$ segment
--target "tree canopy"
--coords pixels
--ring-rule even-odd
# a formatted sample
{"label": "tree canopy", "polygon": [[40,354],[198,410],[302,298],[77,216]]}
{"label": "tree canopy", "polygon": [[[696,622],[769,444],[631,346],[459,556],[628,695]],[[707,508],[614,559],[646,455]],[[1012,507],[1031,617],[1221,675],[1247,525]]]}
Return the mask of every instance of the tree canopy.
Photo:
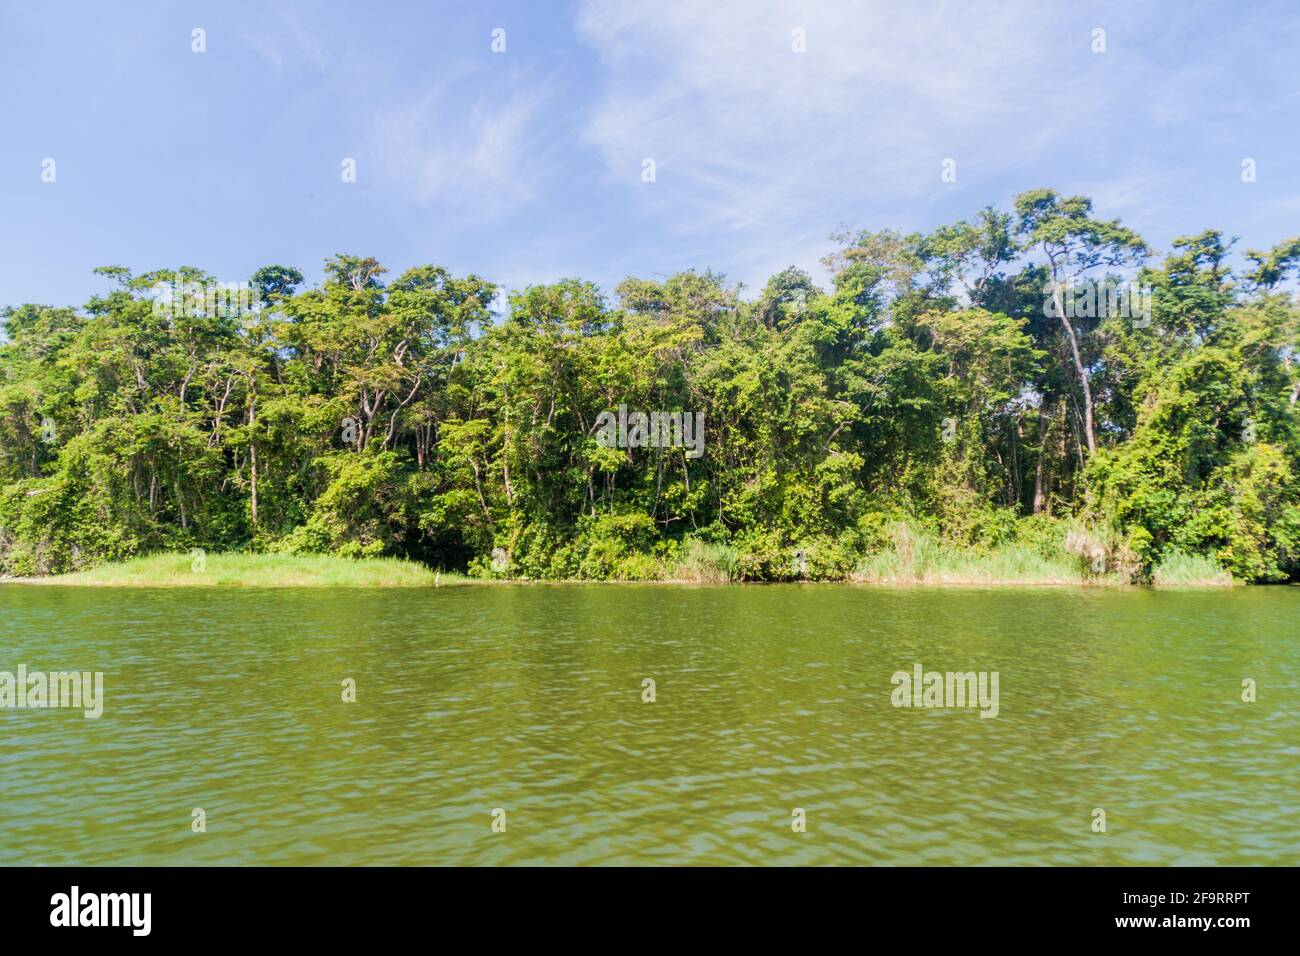
{"label": "tree canopy", "polygon": [[[1170,551],[1209,555],[1243,581],[1284,581],[1300,573],[1299,307],[1290,289],[1300,269],[1300,238],[1246,254],[1239,273],[1229,265],[1233,241],[1212,230],[1177,239],[1162,260],[1127,226],[1095,217],[1090,200],[1041,189],[924,235],[870,230],[837,234],[827,290],[794,266],[777,273],[751,301],[724,277],[705,270],[623,281],[611,294],[575,277],[510,293],[503,309],[492,281],[424,264],[394,275],[373,257],[335,255],[313,289],[296,268],[269,264],[247,280],[259,299],[253,307],[157,309],[151,290],[160,282],[211,284],[214,277],[191,267],[136,274],[118,265],[99,270],[112,287],[78,309],[22,304],[0,310],[0,572],[43,575],[157,550],[192,549],[406,556],[440,567],[535,578],[663,577],[694,548],[714,548],[744,580],[848,577],[900,521],[918,522],[955,547],[1063,540],[1068,528],[1090,528],[1114,564],[1139,581]],[[673,446],[611,447],[598,441],[597,419],[616,408],[704,414],[704,455]],[[1068,308],[1069,283],[1125,279],[1150,290],[1150,314]]]}

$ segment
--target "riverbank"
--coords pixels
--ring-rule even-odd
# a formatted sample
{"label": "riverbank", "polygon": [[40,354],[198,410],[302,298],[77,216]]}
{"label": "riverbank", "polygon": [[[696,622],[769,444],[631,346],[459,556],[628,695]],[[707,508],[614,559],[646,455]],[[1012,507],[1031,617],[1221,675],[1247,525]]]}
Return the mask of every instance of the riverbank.
{"label": "riverbank", "polygon": [[[907,547],[894,546],[863,561],[850,579],[858,583],[891,586],[1078,586],[1120,588],[1136,586],[1129,574],[1116,570],[1092,572],[1093,567],[1067,555],[1047,557],[1034,549],[1018,545],[1005,546],[986,553],[978,553],[943,547],[928,539],[916,539]],[[1172,552],[1153,569],[1148,586],[1156,588],[1224,588],[1239,584],[1211,558]]]}
{"label": "riverbank", "polygon": [[83,572],[35,578],[16,578],[10,580],[33,584],[105,587],[364,587],[387,588],[453,586],[478,582],[462,575],[436,571],[418,563],[394,558],[371,558],[355,559],[324,555],[243,554],[236,553],[199,555],[168,553],[135,558],[126,561],[108,564]]}
{"label": "riverbank", "polygon": [[[413,561],[394,558],[346,558],[326,555],[202,554],[167,553],[135,558],[76,573],[40,577],[8,578],[9,582],[59,586],[118,587],[342,587],[399,588],[437,587],[500,583],[529,584],[599,583],[591,581],[546,581],[504,577],[485,579],[434,570]],[[1068,562],[1043,559],[1028,549],[1011,548],[984,555],[943,550],[911,552],[903,559],[895,550],[881,553],[838,582],[887,588],[1000,587],[1131,587],[1128,581],[1116,574],[1087,574]],[[1234,586],[1231,576],[1206,559],[1177,556],[1158,565],[1150,585],[1157,588],[1218,588]],[[680,572],[700,570],[679,565],[674,574],[621,582],[687,585],[744,583],[723,575]]]}

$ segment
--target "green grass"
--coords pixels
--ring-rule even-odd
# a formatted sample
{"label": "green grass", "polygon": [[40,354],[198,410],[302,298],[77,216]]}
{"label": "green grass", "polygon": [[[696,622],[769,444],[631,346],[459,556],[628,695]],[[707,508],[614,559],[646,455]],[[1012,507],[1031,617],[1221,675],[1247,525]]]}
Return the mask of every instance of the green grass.
{"label": "green grass", "polygon": [[682,558],[678,561],[669,577],[674,581],[689,583],[708,583],[712,584],[729,583],[734,579],[738,553],[735,548],[727,545],[708,543],[691,538]]}
{"label": "green grass", "polygon": [[[901,523],[892,531],[892,540],[885,549],[862,560],[852,579],[861,582],[886,585],[1067,585],[1120,586],[1131,582],[1131,576],[1114,573],[1090,574],[1078,553],[1079,543],[1072,553],[1069,537],[1056,553],[1044,554],[1042,550],[1021,544],[1009,544],[983,552],[947,547],[925,530]],[[1232,587],[1234,579],[1213,558],[1174,552],[1167,554],[1152,574],[1152,587]]]}
{"label": "green grass", "polygon": [[1086,582],[1077,567],[1077,562],[1050,560],[1024,546],[1009,546],[984,554],[950,551],[939,547],[929,554],[907,558],[890,549],[872,556],[860,564],[854,578],[867,583],[899,585],[911,584],[920,585],[1079,585]]}
{"label": "green grass", "polygon": [[1035,549],[1012,543],[983,553],[947,547],[922,530],[903,524],[895,527],[891,546],[861,561],[852,579],[866,583],[892,585],[1078,585],[1086,583],[1112,583],[1104,577],[1085,577],[1078,560],[1065,553],[1056,558],[1046,557]]}
{"label": "green grass", "polygon": [[190,554],[165,553],[153,555],[101,566],[88,571],[30,580],[40,584],[130,587],[197,587],[220,586],[247,587],[434,587],[470,583],[463,575],[436,572],[416,562],[389,558],[352,559],[326,555],[230,554],[209,554],[205,556],[202,570],[196,570]]}
{"label": "green grass", "polygon": [[[430,587],[481,583],[462,574],[436,572],[418,563],[394,558],[349,559],[334,556],[227,553],[205,555],[202,570],[195,570],[191,554],[171,553],[141,557],[77,573],[25,580],[39,584],[120,587]],[[948,547],[918,528],[899,525],[888,548],[863,560],[852,577],[853,581],[890,586],[1067,585],[1123,583],[1116,575],[1086,575],[1076,557],[1064,552],[1058,557],[1047,557],[1034,548],[1013,543],[983,553]],[[1231,586],[1234,580],[1211,558],[1174,552],[1167,555],[1154,572],[1152,583],[1157,587]],[[679,582],[724,583],[732,580],[736,553],[731,547],[693,542],[670,579]]]}
{"label": "green grass", "polygon": [[1179,552],[1168,552],[1153,573],[1153,585],[1157,587],[1187,587],[1232,586],[1234,582],[1230,574],[1221,567],[1213,558]]}

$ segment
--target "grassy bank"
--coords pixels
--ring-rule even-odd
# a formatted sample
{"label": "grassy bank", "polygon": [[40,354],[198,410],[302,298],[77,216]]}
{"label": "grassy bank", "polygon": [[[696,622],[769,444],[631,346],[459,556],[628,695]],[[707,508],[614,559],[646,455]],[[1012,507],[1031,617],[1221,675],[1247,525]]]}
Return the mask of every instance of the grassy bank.
{"label": "grassy bank", "polygon": [[[190,554],[168,553],[136,558],[78,573],[12,580],[49,585],[127,587],[431,587],[485,583],[483,579],[433,570],[414,562],[391,558],[354,559],[323,555],[207,554],[198,562]],[[949,547],[921,531],[903,526],[897,529],[889,546],[863,559],[846,575],[815,578],[889,587],[980,586],[1126,586],[1132,579],[1118,573],[1092,573],[1090,565],[1075,555],[1014,544],[979,551]],[[685,584],[725,584],[744,580],[735,574],[740,557],[733,547],[693,546],[684,558],[667,568],[648,561],[642,576],[621,576],[617,580]],[[1158,588],[1232,586],[1233,578],[1210,558],[1173,552],[1153,570],[1151,585]],[[498,583],[513,580],[499,576]]]}
{"label": "grassy bank", "polygon": [[1179,552],[1170,552],[1154,570],[1152,584],[1157,587],[1188,587],[1233,586],[1233,577],[1212,559],[1203,556],[1186,554]]}
{"label": "grassy bank", "polygon": [[1049,534],[987,548],[971,549],[953,548],[916,525],[902,523],[893,528],[889,544],[857,565],[852,578],[866,584],[909,585],[1084,585],[1088,587],[1121,587],[1146,582],[1157,588],[1229,588],[1235,581],[1214,559],[1172,551],[1148,575],[1140,575],[1129,550],[1079,525],[1043,525]]}
{"label": "grassy bank", "polygon": [[[1126,579],[1112,574],[1091,574],[1080,569],[1077,562],[1049,559],[1023,546],[1009,546],[984,554],[936,549],[933,553],[909,559],[893,551],[882,552],[863,562],[853,577],[857,582],[887,586],[1059,586],[1122,587],[1131,584]],[[1167,559],[1154,570],[1149,586],[1157,588],[1231,587],[1237,582],[1211,559],[1178,554]]]}
{"label": "grassy bank", "polygon": [[692,541],[679,561],[664,568],[660,579],[679,582],[718,583],[752,580],[795,580],[842,581],[884,587],[1001,586],[1061,586],[1122,587],[1145,584],[1155,587],[1226,587],[1238,582],[1211,557],[1171,552],[1147,572],[1123,541],[1073,522],[1041,520],[1022,522],[1016,535],[998,544],[961,546],[946,542],[919,523],[898,522],[885,529],[874,549],[864,556],[854,557],[850,551],[823,541],[758,557],[733,547]]}
{"label": "grassy bank", "polygon": [[[1133,570],[1122,551],[1077,527],[1060,540],[1044,539],[1035,546],[1025,543],[1011,543],[992,548],[975,550],[953,548],[915,527],[904,524],[895,527],[890,545],[859,563],[852,580],[870,584],[938,586],[951,585],[1010,585],[1043,586],[1060,585],[1118,587],[1134,584]],[[1149,584],[1154,587],[1232,587],[1234,578],[1211,558],[1174,552],[1166,556],[1151,572]]]}
{"label": "grassy bank", "polygon": [[124,587],[214,586],[277,587],[432,587],[466,583],[471,580],[461,575],[438,573],[415,562],[384,558],[353,559],[322,555],[233,554],[208,554],[198,562],[188,554],[169,553],[153,555],[105,565],[84,572],[23,580],[39,584]]}
{"label": "grassy bank", "polygon": [[1046,558],[1027,547],[1009,546],[984,554],[945,549],[926,542],[929,546],[922,550],[900,552],[892,548],[874,555],[862,562],[854,575],[854,580],[868,584],[937,586],[952,585],[1015,585],[1038,586],[1063,585],[1114,585],[1122,583],[1114,577],[1085,575],[1076,562]]}

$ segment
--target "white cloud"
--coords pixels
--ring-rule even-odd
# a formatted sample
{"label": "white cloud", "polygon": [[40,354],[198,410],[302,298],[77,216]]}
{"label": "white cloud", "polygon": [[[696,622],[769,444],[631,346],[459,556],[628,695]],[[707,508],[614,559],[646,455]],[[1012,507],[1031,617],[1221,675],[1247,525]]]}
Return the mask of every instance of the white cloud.
{"label": "white cloud", "polygon": [[471,99],[459,74],[449,74],[434,87],[376,114],[374,147],[388,181],[419,202],[441,202],[456,206],[473,206],[480,215],[493,215],[535,198],[554,151],[554,133],[544,121],[553,97],[548,83],[511,79],[508,91],[493,95],[480,91]]}
{"label": "white cloud", "polygon": [[[785,197],[780,185],[795,173],[831,168],[841,177],[848,161],[862,174],[887,173],[890,185],[918,189],[938,180],[939,162],[964,146],[988,147],[990,133],[1014,127],[1023,138],[1052,117],[1040,89],[1051,59],[1042,33],[1008,5],[972,6],[844,2],[794,9],[787,3],[729,0],[707,4],[660,1],[642,5],[590,0],[579,11],[579,36],[596,50],[608,76],[607,90],[591,116],[586,135],[617,174],[634,174],[643,155],[719,191],[723,206],[738,206],[737,222],[749,220],[742,197],[756,208],[777,208]],[[794,28],[806,30],[807,53],[794,53],[790,47]],[[777,194],[764,199],[762,186],[777,186]]]}
{"label": "white cloud", "polygon": [[267,31],[254,26],[247,26],[240,30],[242,40],[273,67],[277,73],[282,72],[286,63],[301,63],[322,71],[327,68],[327,56],[323,45],[315,33],[306,25],[307,15],[302,9],[289,5],[281,5],[272,9],[276,21]]}
{"label": "white cloud", "polygon": [[[801,4],[768,0],[662,0],[638,5],[621,0],[585,0],[576,21],[579,37],[597,52],[607,82],[586,123],[585,137],[602,157],[611,180],[637,189],[642,157],[656,159],[657,181],[640,192],[646,215],[664,215],[685,242],[726,237],[754,253],[739,252],[733,264],[751,282],[785,264],[814,265],[811,249],[828,250],[827,234],[839,224],[904,226],[974,185],[965,215],[999,196],[990,192],[1011,167],[1070,147],[1070,125],[1106,107],[1100,96],[1079,102],[1061,88],[1063,79],[1087,60],[1090,35],[1083,27],[1062,25],[1062,7],[999,3],[896,3],[859,0]],[[941,182],[941,162],[949,156],[957,161],[957,184]],[[792,52],[792,30],[804,29],[807,53]],[[1051,184],[1048,176],[1019,187]]]}

